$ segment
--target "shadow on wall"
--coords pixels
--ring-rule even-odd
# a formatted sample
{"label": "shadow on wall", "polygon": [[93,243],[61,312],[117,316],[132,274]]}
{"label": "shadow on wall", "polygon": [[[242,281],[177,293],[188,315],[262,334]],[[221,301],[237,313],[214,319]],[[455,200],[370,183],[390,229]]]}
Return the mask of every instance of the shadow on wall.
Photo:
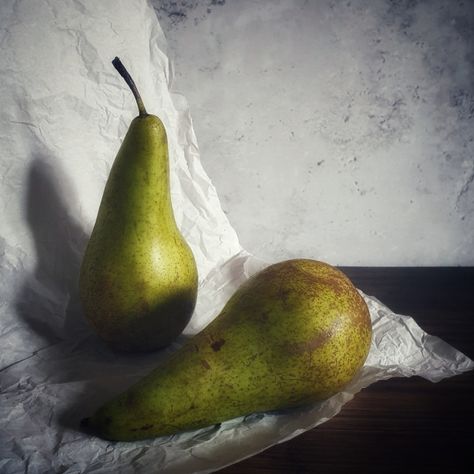
{"label": "shadow on wall", "polygon": [[81,260],[88,238],[81,226],[70,214],[63,189],[70,195],[73,189],[67,177],[61,170],[58,160],[54,162],[45,155],[35,155],[28,170],[27,195],[25,206],[25,217],[34,241],[36,253],[36,267],[30,276],[26,278],[16,298],[16,306],[19,317],[27,323],[31,329],[49,345],[65,340],[89,335],[91,332],[81,312],[78,295],[78,279]]}

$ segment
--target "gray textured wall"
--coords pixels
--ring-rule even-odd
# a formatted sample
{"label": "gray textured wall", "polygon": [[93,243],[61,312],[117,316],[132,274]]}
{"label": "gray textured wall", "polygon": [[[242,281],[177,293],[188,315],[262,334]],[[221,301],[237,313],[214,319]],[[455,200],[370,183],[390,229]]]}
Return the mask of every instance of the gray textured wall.
{"label": "gray textured wall", "polygon": [[246,249],[260,257],[272,260],[301,256],[323,259],[335,264],[374,265],[473,265],[474,261],[474,1],[443,0],[355,1],[249,0],[154,1],[156,11],[169,43],[169,54],[175,65],[175,88],[188,98],[204,166],[217,188],[223,206]]}

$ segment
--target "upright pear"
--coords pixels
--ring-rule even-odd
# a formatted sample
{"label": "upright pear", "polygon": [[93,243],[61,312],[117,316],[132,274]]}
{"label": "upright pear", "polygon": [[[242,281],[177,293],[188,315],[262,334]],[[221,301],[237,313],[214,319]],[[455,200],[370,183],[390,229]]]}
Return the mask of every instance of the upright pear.
{"label": "upright pear", "polygon": [[230,299],[221,312],[203,331],[189,340],[163,364],[125,392],[106,404],[83,423],[97,434],[106,439],[127,441],[172,434],[186,430],[195,429],[254,412],[274,410],[306,404],[325,399],[338,392],[353,378],[365,361],[370,347],[372,330],[368,308],[358,291],[343,273],[330,265],[312,260],[299,259],[282,262],[268,267],[244,283]]}
{"label": "upright pear", "polygon": [[140,114],[132,121],[111,169],[105,188],[94,227],[83,260],[80,273],[80,295],[86,317],[103,340],[116,350],[125,351],[150,351],[168,345],[180,334],[190,319],[196,302],[198,277],[195,261],[192,252],[178,229],[174,216],[171,202],[167,137],[164,125],[158,117],[147,113],[134,82],[118,58],[112,62],[134,93]]}

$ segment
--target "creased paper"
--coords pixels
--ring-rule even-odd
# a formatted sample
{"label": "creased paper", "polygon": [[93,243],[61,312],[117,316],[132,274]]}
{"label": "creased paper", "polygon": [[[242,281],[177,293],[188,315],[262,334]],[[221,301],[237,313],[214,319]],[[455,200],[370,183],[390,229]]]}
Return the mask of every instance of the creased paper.
{"label": "creased paper", "polygon": [[[299,434],[331,418],[360,390],[375,381],[391,377],[419,375],[434,382],[473,368],[473,362],[440,339],[425,334],[410,317],[397,315],[371,296],[364,295],[370,309],[374,330],[372,348],[363,370],[344,391],[322,403],[301,409],[269,414],[254,414],[200,430],[164,438],[130,443],[112,443],[79,432],[78,422],[111,396],[118,393],[159,364],[188,337],[209,324],[241,282],[266,265],[242,249],[236,235],[221,208],[216,192],[200,163],[198,147],[186,101],[181,95],[171,93],[172,75],[164,37],[151,6],[144,0],[63,1],[3,0],[0,6],[1,81],[0,154],[0,324],[0,472],[5,473],[90,473],[211,472]],[[148,109],[162,118],[169,135],[172,198],[177,222],[195,255],[200,273],[199,299],[193,319],[174,346],[157,354],[130,356],[115,354],[102,345],[85,322],[78,303],[77,280],[81,258],[96,215],[103,188],[118,147],[136,111],[132,96],[109,62],[118,54],[137,82]]]}

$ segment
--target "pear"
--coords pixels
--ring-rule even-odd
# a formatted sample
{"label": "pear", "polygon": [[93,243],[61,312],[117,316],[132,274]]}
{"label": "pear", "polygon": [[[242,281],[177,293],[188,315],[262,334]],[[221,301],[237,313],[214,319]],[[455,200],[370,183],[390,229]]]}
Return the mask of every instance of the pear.
{"label": "pear", "polygon": [[369,312],[364,300],[348,278],[339,270],[325,263],[302,258],[278,263],[268,267],[248,280],[233,295],[216,318],[201,332],[190,339],[165,362],[122,394],[105,404],[90,418],[84,420],[82,425],[105,439],[128,441],[173,434],[214,424],[243,415],[298,406],[326,399],[340,391],[357,373],[366,359],[370,347],[372,330]]}
{"label": "pear", "polygon": [[191,250],[178,229],[174,216],[171,202],[167,137],[163,123],[158,117],[147,113],[134,82],[119,59],[115,58],[113,63],[134,94],[140,114],[132,121],[111,169],[100,204],[96,221],[81,265],[79,285],[82,304],[86,317],[101,338],[114,349],[121,351],[151,351],[168,345],[180,334],[190,319],[196,303],[198,278],[196,264]]}

